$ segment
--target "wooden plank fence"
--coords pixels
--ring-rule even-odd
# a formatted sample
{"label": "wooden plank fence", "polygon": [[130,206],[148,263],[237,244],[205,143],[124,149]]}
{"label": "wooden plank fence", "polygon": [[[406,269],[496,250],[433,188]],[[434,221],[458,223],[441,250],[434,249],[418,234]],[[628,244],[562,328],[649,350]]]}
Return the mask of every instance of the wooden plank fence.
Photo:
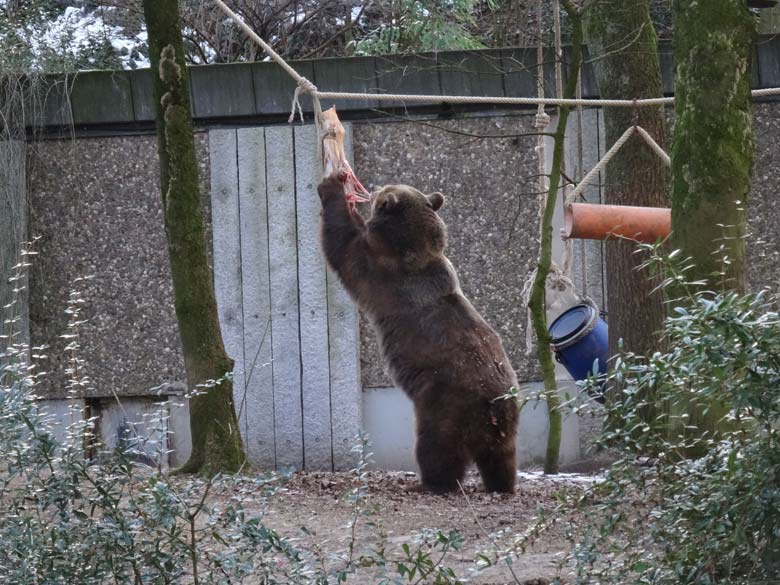
{"label": "wooden plank fence", "polygon": [[[241,430],[251,463],[261,468],[350,469],[356,459],[350,450],[361,427],[361,397],[357,311],[336,277],[327,269],[319,244],[319,200],[316,190],[320,175],[314,126],[214,129],[209,134],[215,287],[226,349],[234,361],[234,394]],[[347,127],[347,147],[351,148],[351,128]]]}

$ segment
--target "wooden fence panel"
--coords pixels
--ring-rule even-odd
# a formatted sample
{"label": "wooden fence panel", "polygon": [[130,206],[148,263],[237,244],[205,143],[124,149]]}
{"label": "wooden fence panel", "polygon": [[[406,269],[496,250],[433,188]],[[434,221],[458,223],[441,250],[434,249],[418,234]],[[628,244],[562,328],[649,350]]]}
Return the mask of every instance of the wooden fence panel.
{"label": "wooden fence panel", "polygon": [[268,127],[266,131],[266,153],[271,315],[272,365],[277,468],[294,467],[301,470],[303,464],[303,446],[300,343],[297,259],[297,232],[295,208],[294,158],[292,129],[287,127]]}
{"label": "wooden fence panel", "polygon": [[[357,460],[352,450],[362,426],[362,390],[360,374],[359,346],[360,348],[358,312],[354,303],[334,273],[328,269],[327,277],[328,291],[329,348],[334,470],[344,470],[352,468]],[[351,125],[345,123],[346,137],[346,153],[349,160],[353,160]]]}
{"label": "wooden fence panel", "polygon": [[[356,457],[351,450],[361,426],[361,396],[357,310],[335,275],[327,270],[319,239],[320,204],[316,191],[321,171],[314,126],[280,127],[210,130],[212,208],[214,231],[214,267],[220,318],[227,351],[236,362],[234,395],[241,430],[250,462],[261,468],[350,469]],[[351,131],[347,125],[347,148],[351,155]]]}
{"label": "wooden fence panel", "polygon": [[330,371],[328,355],[328,319],[326,267],[320,245],[319,228],[320,205],[317,189],[321,172],[321,164],[318,159],[316,130],[313,125],[295,127],[297,233],[301,340],[303,428],[305,463],[307,469],[332,469],[331,412]]}
{"label": "wooden fence panel", "polygon": [[275,469],[275,457],[274,410],[272,368],[270,286],[265,134],[263,128],[246,128],[237,130],[238,144],[238,167],[244,328],[243,332],[244,354],[246,364],[241,395],[235,406],[241,412],[244,423],[242,430],[248,457],[253,464],[262,469]]}
{"label": "wooden fence panel", "polygon": [[[240,218],[239,205],[237,155],[237,138],[235,129],[225,130],[214,130],[209,133],[209,140],[213,245],[214,267],[214,283],[223,340],[226,352],[235,362],[233,371],[234,385],[233,393],[235,402],[239,404],[243,393],[244,363],[241,245],[239,228]],[[247,420],[244,412],[238,419],[241,430],[246,431]]]}

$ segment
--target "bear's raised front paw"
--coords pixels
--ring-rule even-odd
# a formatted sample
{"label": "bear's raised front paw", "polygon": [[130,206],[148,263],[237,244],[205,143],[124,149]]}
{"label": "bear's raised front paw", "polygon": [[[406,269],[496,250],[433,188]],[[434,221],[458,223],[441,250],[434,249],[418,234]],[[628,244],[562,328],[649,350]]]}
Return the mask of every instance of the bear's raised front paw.
{"label": "bear's raised front paw", "polygon": [[345,193],[344,186],[340,179],[335,175],[329,175],[328,177],[324,178],[318,187],[318,193],[322,202],[334,197],[344,197]]}

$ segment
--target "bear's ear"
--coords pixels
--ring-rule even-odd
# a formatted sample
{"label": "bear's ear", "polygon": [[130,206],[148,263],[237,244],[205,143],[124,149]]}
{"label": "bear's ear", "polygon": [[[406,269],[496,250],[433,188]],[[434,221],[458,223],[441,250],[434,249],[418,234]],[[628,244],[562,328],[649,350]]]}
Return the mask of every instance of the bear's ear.
{"label": "bear's ear", "polygon": [[433,210],[436,211],[441,208],[444,203],[445,199],[444,195],[439,192],[435,192],[428,195],[427,196],[429,202]]}

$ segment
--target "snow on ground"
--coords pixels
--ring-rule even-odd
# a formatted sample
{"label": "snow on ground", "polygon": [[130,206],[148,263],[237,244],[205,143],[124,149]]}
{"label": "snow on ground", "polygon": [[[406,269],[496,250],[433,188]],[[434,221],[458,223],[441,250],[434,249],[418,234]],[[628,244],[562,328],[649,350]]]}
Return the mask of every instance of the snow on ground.
{"label": "snow on ground", "polygon": [[115,51],[124,68],[136,68],[149,67],[148,59],[141,50],[146,45],[147,37],[145,30],[133,36],[128,36],[121,27],[106,24],[101,11],[111,9],[106,7],[100,10],[90,11],[86,8],[68,7],[60,16],[48,23],[43,30],[31,37],[32,47],[35,53],[40,54],[50,50],[64,56],[76,57],[93,47],[107,41]]}
{"label": "snow on ground", "polygon": [[572,483],[589,484],[598,483],[604,481],[604,477],[600,475],[586,475],[575,473],[559,473],[555,475],[546,475],[541,471],[518,471],[517,476],[519,480],[541,481],[555,483]]}

